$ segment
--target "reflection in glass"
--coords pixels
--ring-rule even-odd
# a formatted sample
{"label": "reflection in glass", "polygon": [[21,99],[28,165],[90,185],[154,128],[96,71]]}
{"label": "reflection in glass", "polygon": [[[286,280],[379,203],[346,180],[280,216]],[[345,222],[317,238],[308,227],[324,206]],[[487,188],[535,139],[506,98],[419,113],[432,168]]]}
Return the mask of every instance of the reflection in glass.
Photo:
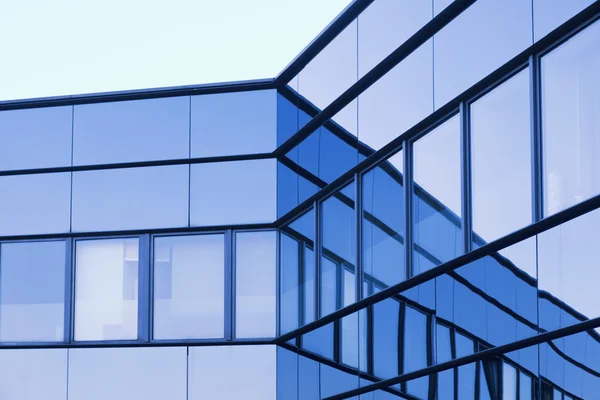
{"label": "reflection in glass", "polygon": [[139,258],[138,239],[134,238],[121,239],[81,240],[76,242],[75,304],[75,340],[81,341],[92,340],[133,340],[138,338],[138,262]]}
{"label": "reflection in glass", "polygon": [[[452,349],[452,333],[449,328],[443,325],[437,324],[436,327],[436,343],[437,355],[436,362],[439,364],[453,360]],[[455,383],[454,378],[454,369],[451,369],[438,373],[437,378],[437,392],[438,400],[454,400],[454,387]]]}
{"label": "reflection in glass", "polygon": [[399,332],[400,326],[399,322],[400,314],[400,302],[392,298],[374,304],[372,309],[373,317],[372,349],[373,355],[373,373],[376,377],[384,379],[393,377],[399,375],[399,364],[398,360],[399,348]]}
{"label": "reflection in glass", "polygon": [[[458,392],[458,399],[474,399],[476,391],[475,388],[476,368],[476,364],[468,364],[457,368],[458,380],[457,384]],[[455,333],[456,358],[464,357],[474,353],[474,342],[470,339],[459,333]]]}
{"label": "reflection in glass", "polygon": [[531,208],[531,148],[529,84],[529,70],[525,69],[471,105],[472,194],[473,198],[473,225],[474,233],[482,238],[484,242],[489,242],[506,235],[532,222]]}
{"label": "reflection in glass", "polygon": [[502,364],[503,368],[502,372],[503,392],[503,400],[517,400],[517,373],[516,369],[512,366],[505,362]]}
{"label": "reflection in glass", "polygon": [[236,314],[235,329],[235,338],[266,338],[275,336],[276,320],[276,231],[264,231],[262,232],[238,232],[235,236],[236,249],[235,254],[235,268],[236,274],[235,279],[236,297],[235,310]]}
{"label": "reflection in glass", "polygon": [[600,193],[600,164],[600,113],[598,113],[598,94],[600,90],[600,54],[597,50],[600,45],[600,22],[596,22],[545,56],[541,58],[542,88],[542,114],[544,177],[544,197],[545,215],[551,215]]}
{"label": "reflection in glass", "polygon": [[415,142],[413,150],[414,154],[414,195],[413,199],[415,256],[412,274],[415,275],[443,262],[450,260],[461,253],[461,171],[460,124],[458,116],[454,116]]}
{"label": "reflection in glass", "polygon": [[567,1],[559,0],[533,0],[533,13],[534,39],[537,41],[585,8],[594,2],[594,0],[571,0]]}
{"label": "reflection in glass", "polygon": [[[407,306],[405,309],[404,322],[404,368],[403,373],[412,372],[427,367],[428,363],[429,341],[427,315],[411,307]],[[421,398],[427,398],[429,387],[429,380],[426,376],[407,383],[407,392]]]}
{"label": "reflection in glass", "polygon": [[224,289],[225,285],[224,260],[225,253],[223,233],[210,235],[195,235],[175,237],[157,237],[154,241],[154,293],[153,338],[160,339],[224,338]]}
{"label": "reflection in glass", "polygon": [[0,249],[0,341],[7,342],[64,341],[65,263],[66,250],[64,241],[43,241],[39,242],[1,243]]}

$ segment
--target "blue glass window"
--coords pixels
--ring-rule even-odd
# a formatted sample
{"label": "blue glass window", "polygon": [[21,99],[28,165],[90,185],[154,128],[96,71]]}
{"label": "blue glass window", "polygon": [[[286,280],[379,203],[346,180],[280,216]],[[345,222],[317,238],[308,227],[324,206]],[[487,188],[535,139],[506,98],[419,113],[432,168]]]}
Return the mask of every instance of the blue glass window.
{"label": "blue glass window", "polygon": [[0,340],[5,342],[32,341],[64,341],[65,262],[66,250],[64,241],[43,241],[41,242],[26,242],[4,243],[0,245],[0,301],[1,305],[0,314]]}
{"label": "blue glass window", "polygon": [[182,227],[188,225],[188,201],[189,169],[188,165],[84,171],[73,173],[73,188],[72,231],[95,231]]}
{"label": "blue glass window", "polygon": [[[475,399],[475,393],[476,364],[468,364],[458,368],[458,399]],[[474,353],[474,344],[472,340],[459,333],[455,334],[456,357],[460,358]]]}
{"label": "blue glass window", "polygon": [[300,262],[299,245],[298,241],[287,235],[282,233],[280,237],[280,316],[281,333],[286,333],[296,329],[300,323],[300,291],[299,274]]}
{"label": "blue glass window", "polygon": [[273,90],[238,92],[192,96],[191,111],[191,157],[205,157],[246,154],[265,153],[273,151],[277,144],[277,92]]}
{"label": "blue glass window", "polygon": [[173,237],[158,237],[154,239],[154,323],[153,338],[160,339],[224,338],[225,271],[224,234],[208,234]]}
{"label": "blue glass window", "polygon": [[0,112],[0,170],[9,170],[71,166],[72,114],[72,107],[66,107],[52,107]]}
{"label": "blue glass window", "polygon": [[534,37],[536,41],[540,39],[585,8],[594,2],[594,0],[571,0],[567,1],[559,0],[533,0],[534,33]]}
{"label": "blue glass window", "polygon": [[384,379],[397,376],[399,364],[398,360],[399,348],[399,321],[400,303],[394,299],[387,299],[373,305],[373,337],[372,341],[373,345],[373,374],[377,377]]}
{"label": "blue glass window", "polygon": [[74,113],[73,144],[73,165],[81,165],[189,158],[189,97],[173,97],[168,98],[102,103],[75,106]]}
{"label": "blue glass window", "polygon": [[0,223],[0,235],[24,235],[68,232],[70,223],[70,207],[71,173],[50,173],[44,174],[6,176],[0,177]]}
{"label": "blue glass window", "polygon": [[[404,324],[404,368],[403,373],[412,372],[427,367],[429,346],[428,339],[428,326],[427,315],[411,307],[405,307]],[[429,380],[427,376],[407,383],[407,392],[421,398],[427,398],[429,389]]]}
{"label": "blue glass window", "polygon": [[191,166],[191,183],[190,218],[192,226],[207,226],[254,223],[273,222],[276,218],[276,161],[272,159],[260,160],[211,163],[195,164]]}
{"label": "blue glass window", "polygon": [[[451,332],[449,328],[442,325],[436,324],[436,345],[437,355],[436,362],[439,364],[452,360],[452,349]],[[437,395],[439,400],[454,400],[454,370],[452,369],[438,373],[437,378]]]}
{"label": "blue glass window", "polygon": [[502,365],[502,379],[503,391],[502,389],[503,396],[503,400],[517,400],[517,370],[512,366],[504,362]]}

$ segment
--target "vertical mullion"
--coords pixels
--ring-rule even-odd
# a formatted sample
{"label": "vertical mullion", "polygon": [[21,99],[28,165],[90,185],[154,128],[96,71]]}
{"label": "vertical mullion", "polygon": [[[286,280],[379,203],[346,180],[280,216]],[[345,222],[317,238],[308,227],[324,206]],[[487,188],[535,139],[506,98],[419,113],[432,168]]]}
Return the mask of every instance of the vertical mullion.
{"label": "vertical mullion", "polygon": [[362,173],[356,173],[354,178],[355,182],[355,216],[356,238],[355,284],[356,289],[355,296],[355,301],[360,301],[363,297],[363,266],[362,233],[363,228],[362,219],[362,210],[363,206],[362,191]]}
{"label": "vertical mullion", "polygon": [[72,341],[73,335],[71,322],[73,318],[72,305],[74,302],[73,290],[74,286],[73,261],[73,244],[74,242],[72,238],[65,238],[65,275],[64,298],[64,341],[68,343]]}
{"label": "vertical mullion", "polygon": [[413,192],[413,146],[411,142],[407,140],[405,140],[402,145],[403,153],[403,160],[404,174],[403,178],[404,190],[404,228],[405,232],[404,243],[405,279],[415,275],[413,269]]}
{"label": "vertical mullion", "polygon": [[[404,352],[405,332],[406,326],[405,322],[406,310],[406,302],[400,302],[398,317],[398,350],[397,354],[398,360],[398,375],[404,374]],[[401,391],[406,393],[407,389],[407,383],[402,381],[401,386]]]}
{"label": "vertical mullion", "polygon": [[472,213],[471,162],[471,134],[469,104],[464,101],[460,103],[460,127],[461,149],[461,201],[463,254],[469,252],[472,247]]}
{"label": "vertical mullion", "polygon": [[529,60],[530,86],[530,105],[531,109],[530,113],[531,123],[531,157],[532,167],[531,171],[532,193],[532,223],[539,221],[543,218],[544,201],[543,190],[543,158],[541,112],[541,83],[540,60],[536,54],[530,56]]}
{"label": "vertical mullion", "polygon": [[225,311],[224,326],[224,336],[225,340],[229,341],[233,339],[234,335],[233,335],[235,323],[234,314],[235,313],[234,308],[235,303],[234,298],[235,295],[234,290],[234,273],[233,262],[234,244],[233,235],[231,229],[228,229],[224,234],[224,242],[225,253],[224,262],[224,272],[225,276],[224,283],[224,307]]}
{"label": "vertical mullion", "polygon": [[139,237],[138,277],[138,340],[145,341],[149,341],[150,337],[149,312],[150,314],[150,298],[152,291],[150,287],[150,281],[149,277],[151,265],[150,264],[150,234],[144,234]]}
{"label": "vertical mullion", "polygon": [[318,200],[314,202],[315,218],[315,238],[314,245],[315,267],[315,314],[317,320],[321,317],[321,265],[322,243],[322,232],[321,215],[322,211],[321,204]]}

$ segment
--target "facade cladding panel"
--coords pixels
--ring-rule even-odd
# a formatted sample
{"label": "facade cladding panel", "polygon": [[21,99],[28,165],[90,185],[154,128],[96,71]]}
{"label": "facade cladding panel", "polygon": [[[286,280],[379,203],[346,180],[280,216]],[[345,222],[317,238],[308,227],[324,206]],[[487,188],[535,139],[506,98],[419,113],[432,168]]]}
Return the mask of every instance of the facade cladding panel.
{"label": "facade cladding panel", "polygon": [[357,1],[278,77],[264,82],[209,86],[0,104],[0,398],[9,400],[166,399],[332,400],[337,399],[546,399],[575,400],[600,398],[600,316],[596,249],[600,214],[600,20],[600,3],[589,0],[379,0]]}

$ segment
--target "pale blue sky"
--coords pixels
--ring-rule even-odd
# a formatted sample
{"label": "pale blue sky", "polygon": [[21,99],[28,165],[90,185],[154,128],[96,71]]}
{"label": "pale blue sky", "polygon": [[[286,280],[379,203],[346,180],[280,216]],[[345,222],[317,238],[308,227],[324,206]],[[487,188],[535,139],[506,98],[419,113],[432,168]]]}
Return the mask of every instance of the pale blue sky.
{"label": "pale blue sky", "polygon": [[243,80],[274,77],[349,4],[350,0],[103,0],[0,0],[0,55],[0,100],[27,98]]}

